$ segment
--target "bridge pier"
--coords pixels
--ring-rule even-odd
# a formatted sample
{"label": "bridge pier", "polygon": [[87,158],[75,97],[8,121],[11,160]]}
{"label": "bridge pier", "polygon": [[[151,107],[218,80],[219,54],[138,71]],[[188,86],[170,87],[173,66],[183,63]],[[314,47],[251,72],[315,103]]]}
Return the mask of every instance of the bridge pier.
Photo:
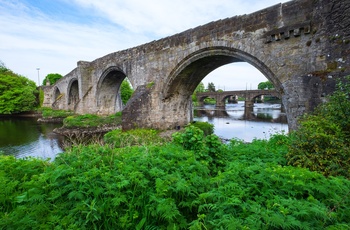
{"label": "bridge pier", "polygon": [[216,101],[216,106],[214,106],[218,109],[225,109],[225,101],[218,99]]}

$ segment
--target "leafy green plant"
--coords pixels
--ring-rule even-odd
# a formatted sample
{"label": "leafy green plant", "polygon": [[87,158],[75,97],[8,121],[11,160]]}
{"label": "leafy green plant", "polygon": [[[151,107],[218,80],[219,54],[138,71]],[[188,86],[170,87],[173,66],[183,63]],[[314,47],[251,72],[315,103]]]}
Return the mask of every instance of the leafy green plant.
{"label": "leafy green plant", "polygon": [[328,98],[328,102],[320,105],[316,110],[314,114],[304,116],[300,121],[300,129],[292,135],[292,140],[289,153],[286,155],[290,165],[306,167],[314,171],[318,171],[328,176],[333,176],[342,175],[350,179],[350,160],[349,156],[350,148],[350,102],[349,98],[350,90],[350,76],[348,76],[345,83],[341,82],[337,83],[337,89],[334,94]]}
{"label": "leafy green plant", "polygon": [[184,149],[189,150],[201,151],[204,147],[204,143],[203,139],[204,137],[204,133],[201,129],[191,125],[186,127],[185,127],[183,131],[177,132],[172,135],[173,139],[174,142],[181,145]]}
{"label": "leafy green plant", "polygon": [[159,131],[154,130],[150,129],[137,129],[126,131],[125,132],[119,129],[116,129],[105,134],[104,139],[105,143],[111,147],[114,148],[120,148],[137,145],[138,146],[143,146],[157,144],[161,144],[165,142],[165,140],[159,136]]}
{"label": "leafy green plant", "polygon": [[122,103],[125,105],[132,95],[134,91],[131,86],[129,82],[126,77],[126,79],[124,79],[120,87]]}
{"label": "leafy green plant", "polygon": [[209,135],[214,133],[214,125],[208,122],[194,121],[196,122],[192,122],[190,125],[198,128],[202,130],[203,131],[205,136]]}

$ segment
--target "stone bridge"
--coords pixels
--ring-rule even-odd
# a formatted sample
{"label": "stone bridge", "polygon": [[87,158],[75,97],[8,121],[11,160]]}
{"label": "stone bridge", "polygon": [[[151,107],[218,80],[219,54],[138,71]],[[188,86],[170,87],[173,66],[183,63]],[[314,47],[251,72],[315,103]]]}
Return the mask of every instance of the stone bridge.
{"label": "stone bridge", "polygon": [[234,96],[237,100],[237,97],[240,97],[245,98],[245,107],[253,107],[254,102],[255,98],[262,96],[267,96],[267,95],[276,97],[281,99],[281,95],[278,91],[274,90],[240,90],[238,91],[234,91],[212,92],[205,92],[197,93],[196,95],[200,105],[203,105],[204,99],[207,98],[214,98],[216,101],[216,107],[220,107],[224,108],[225,106],[225,102],[228,98]]}
{"label": "stone bridge", "polygon": [[44,105],[59,109],[69,109],[79,113],[111,114],[122,109],[118,90],[123,79],[127,77],[135,90],[134,94],[122,111],[123,129],[141,128],[169,129],[187,124],[192,118],[192,109],[191,96],[197,86],[210,72],[223,65],[236,62],[247,62],[259,70],[275,87],[282,96],[290,129],[297,128],[297,118],[305,112],[313,110],[315,106],[323,101],[325,96],[334,90],[335,80],[350,74],[350,21],[349,17],[350,7],[349,0],[295,0],[281,4],[278,4],[251,14],[236,16],[208,23],[165,38],[132,48],[112,53],[90,62],[79,61],[76,68],[55,84],[44,88]]}

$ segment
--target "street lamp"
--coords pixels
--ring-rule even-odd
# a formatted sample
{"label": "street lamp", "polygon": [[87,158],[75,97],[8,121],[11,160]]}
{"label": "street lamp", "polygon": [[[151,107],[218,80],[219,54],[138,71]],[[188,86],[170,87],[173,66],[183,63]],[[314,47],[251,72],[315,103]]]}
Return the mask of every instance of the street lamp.
{"label": "street lamp", "polygon": [[38,88],[40,86],[40,82],[39,73],[40,68],[36,68],[36,69],[38,72]]}

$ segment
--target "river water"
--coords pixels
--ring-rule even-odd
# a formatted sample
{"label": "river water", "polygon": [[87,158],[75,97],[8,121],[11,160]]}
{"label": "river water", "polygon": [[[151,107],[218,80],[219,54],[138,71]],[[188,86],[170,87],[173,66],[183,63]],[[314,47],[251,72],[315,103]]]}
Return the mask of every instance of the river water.
{"label": "river water", "polygon": [[220,137],[227,139],[237,138],[246,142],[250,142],[254,139],[269,139],[271,135],[279,133],[288,133],[288,125],[285,113],[281,113],[281,104],[259,103],[255,103],[253,109],[249,111],[245,110],[244,103],[241,101],[236,104],[226,104],[225,110],[219,110],[215,108],[215,105],[206,105],[202,107],[195,108],[194,115],[195,116],[194,121],[205,121],[213,124],[215,129],[214,133]]}
{"label": "river water", "polygon": [[7,155],[13,155],[19,158],[29,157],[30,156],[35,157],[39,157],[45,159],[49,158],[53,160],[57,154],[63,152],[60,146],[61,140],[62,142],[62,137],[52,132],[54,128],[62,126],[61,124],[38,123],[36,118],[10,117],[0,117],[0,153]]}
{"label": "river water", "polygon": [[[288,126],[286,120],[285,115],[280,112],[280,104],[255,104],[252,111],[245,111],[243,101],[236,104],[227,104],[225,110],[216,110],[215,106],[207,105],[201,108],[196,108],[194,112],[195,117],[194,120],[201,121],[206,121],[215,125],[215,134],[225,139],[237,138],[247,142],[251,142],[254,138],[263,139],[268,139],[271,134],[284,132],[288,133]],[[62,139],[59,135],[53,133],[53,129],[62,125],[60,124],[37,123],[37,118],[16,118],[0,117],[0,153],[7,155],[13,155],[19,158],[30,157],[39,157],[45,159],[49,158],[53,160],[57,154],[63,152],[61,147]]]}

